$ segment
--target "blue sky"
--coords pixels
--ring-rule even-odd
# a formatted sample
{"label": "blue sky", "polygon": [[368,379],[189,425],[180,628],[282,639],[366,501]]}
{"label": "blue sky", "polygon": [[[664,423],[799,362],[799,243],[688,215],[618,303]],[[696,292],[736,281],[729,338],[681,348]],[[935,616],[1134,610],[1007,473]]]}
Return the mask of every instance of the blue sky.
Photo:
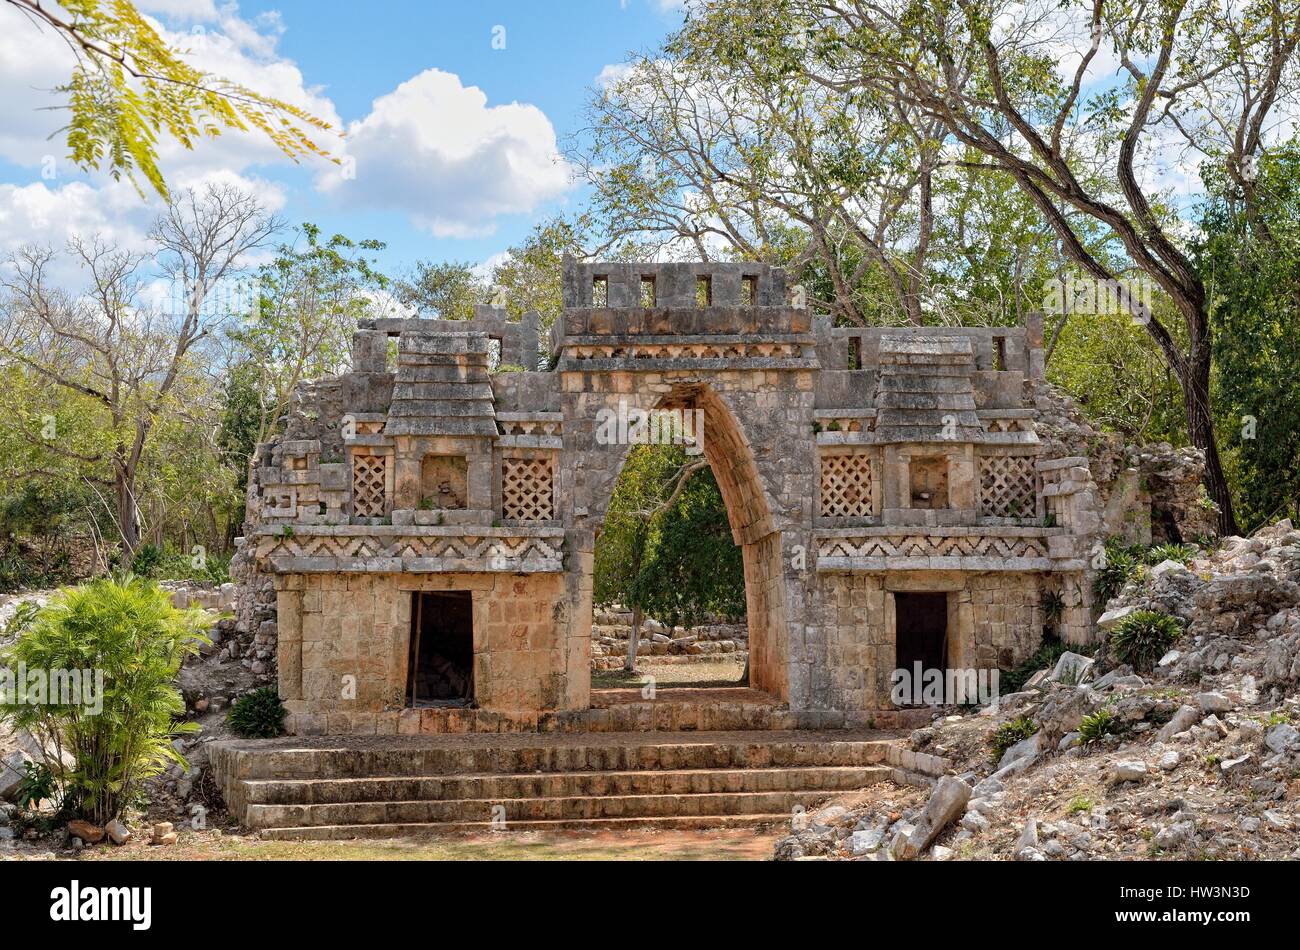
{"label": "blue sky", "polygon": [[[354,180],[309,159],[296,168],[259,142],[230,135],[191,154],[162,154],[169,183],[195,184],[227,176],[258,191],[290,222],[309,220],[353,237],[387,241],[383,265],[393,273],[418,258],[488,261],[527,233],[535,221],[581,204],[581,191],[554,160],[554,149],[580,128],[583,100],[603,68],[626,61],[629,51],[650,49],[681,22],[681,10],[674,0],[442,0],[370,3],[291,0],[135,0],[175,41],[192,48],[198,65],[308,106],[352,129],[344,148],[355,160]],[[39,110],[57,100],[47,91],[71,67],[57,47],[33,48],[50,40],[0,10],[0,84],[19,92],[0,105],[0,250],[31,239],[57,244],[75,231],[100,230],[126,243],[142,238],[151,209],[126,187],[67,167],[61,138],[44,138],[60,124],[59,113]]]}

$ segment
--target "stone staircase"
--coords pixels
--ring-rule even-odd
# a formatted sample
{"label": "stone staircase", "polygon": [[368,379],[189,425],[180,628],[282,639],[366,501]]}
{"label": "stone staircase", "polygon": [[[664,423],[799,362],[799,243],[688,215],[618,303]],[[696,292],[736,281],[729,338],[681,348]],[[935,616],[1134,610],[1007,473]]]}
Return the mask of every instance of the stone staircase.
{"label": "stone staircase", "polygon": [[750,827],[787,823],[798,808],[812,808],[836,792],[857,789],[898,774],[899,749],[880,733],[747,730],[732,732],[617,732],[578,734],[312,737],[263,741],[224,741],[209,745],[209,760],[232,815],[244,825],[272,838],[336,839],[405,836],[447,831]]}

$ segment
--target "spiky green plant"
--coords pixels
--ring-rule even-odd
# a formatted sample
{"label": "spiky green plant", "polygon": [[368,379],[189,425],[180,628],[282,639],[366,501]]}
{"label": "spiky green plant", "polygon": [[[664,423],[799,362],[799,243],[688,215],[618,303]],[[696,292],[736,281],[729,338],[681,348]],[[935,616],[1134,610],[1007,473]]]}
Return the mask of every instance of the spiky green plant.
{"label": "spiky green plant", "polygon": [[240,697],[235,701],[227,718],[229,724],[236,735],[246,738],[274,738],[284,734],[284,723],[287,711],[275,688],[263,686]]}
{"label": "spiky green plant", "polygon": [[1110,708],[1103,707],[1082,718],[1078,731],[1083,745],[1091,745],[1102,741],[1108,736],[1118,734],[1122,725]]}
{"label": "spiky green plant", "polygon": [[1167,560],[1171,560],[1184,565],[1190,562],[1195,550],[1191,545],[1168,543],[1162,543],[1149,548],[1145,556],[1146,564],[1155,565]]}
{"label": "spiky green plant", "polygon": [[185,760],[172,744],[177,735],[194,730],[194,724],[179,722],[186,708],[175,683],[182,662],[208,640],[202,632],[210,618],[201,610],[177,610],[166,593],[147,581],[126,575],[64,590],[42,609],[24,614],[17,622],[17,639],[0,654],[0,663],[15,680],[20,667],[26,671],[91,671],[102,675],[102,692],[93,676],[83,677],[81,695],[20,696],[15,693],[0,698],[0,720],[29,731],[53,754],[45,764],[53,777],[55,796],[69,815],[78,815],[101,824],[120,816],[125,805],[138,795],[143,780]]}
{"label": "spiky green plant", "polygon": [[1119,662],[1128,664],[1140,672],[1149,672],[1183,631],[1177,619],[1160,611],[1148,610],[1138,610],[1121,620],[1108,637],[1109,650]]}
{"label": "spiky green plant", "polygon": [[1030,737],[1038,732],[1039,726],[1028,716],[1021,716],[1003,723],[995,730],[989,740],[992,762],[996,766],[1006,751],[1014,745]]}
{"label": "spiky green plant", "polygon": [[1103,604],[1119,593],[1136,574],[1141,561],[1134,551],[1113,538],[1104,544],[1105,563],[1098,569],[1093,588]]}

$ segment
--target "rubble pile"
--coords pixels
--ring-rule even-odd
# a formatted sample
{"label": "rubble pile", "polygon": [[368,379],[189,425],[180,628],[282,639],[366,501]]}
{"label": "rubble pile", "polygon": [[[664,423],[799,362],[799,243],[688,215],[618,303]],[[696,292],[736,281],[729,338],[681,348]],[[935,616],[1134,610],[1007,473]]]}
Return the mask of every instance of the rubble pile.
{"label": "rubble pile", "polygon": [[[1095,657],[1066,652],[1052,669],[1038,672],[1023,689],[975,711],[942,715],[907,739],[910,748],[952,759],[955,768],[930,790],[883,783],[831,802],[807,817],[776,845],[777,859],[907,860],[998,859],[1038,861],[1152,858],[1197,859],[1300,859],[1300,532],[1285,520],[1246,538],[1227,538],[1210,551],[1198,551],[1185,565],[1171,559],[1144,570],[1107,604],[1099,623],[1103,639]],[[1148,609],[1175,617],[1182,632],[1150,670],[1137,671],[1117,661],[1110,639],[1126,618]],[[1029,734],[1002,748],[994,739]]]}

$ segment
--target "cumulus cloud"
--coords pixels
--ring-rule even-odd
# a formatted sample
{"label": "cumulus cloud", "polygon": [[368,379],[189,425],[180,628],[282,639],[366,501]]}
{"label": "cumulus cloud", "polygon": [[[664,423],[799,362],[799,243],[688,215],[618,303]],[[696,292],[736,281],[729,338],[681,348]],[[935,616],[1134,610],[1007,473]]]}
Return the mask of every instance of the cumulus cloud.
{"label": "cumulus cloud", "polygon": [[555,131],[546,115],[533,105],[516,103],[489,105],[482,89],[463,85],[457,75],[429,68],[373,102],[370,114],[347,127],[345,166],[328,170],[320,176],[320,186],[349,206],[392,209],[409,213],[414,223],[440,237],[467,237],[493,233],[497,215],[529,212],[541,203],[564,194],[572,184],[572,171],[558,154]]}

